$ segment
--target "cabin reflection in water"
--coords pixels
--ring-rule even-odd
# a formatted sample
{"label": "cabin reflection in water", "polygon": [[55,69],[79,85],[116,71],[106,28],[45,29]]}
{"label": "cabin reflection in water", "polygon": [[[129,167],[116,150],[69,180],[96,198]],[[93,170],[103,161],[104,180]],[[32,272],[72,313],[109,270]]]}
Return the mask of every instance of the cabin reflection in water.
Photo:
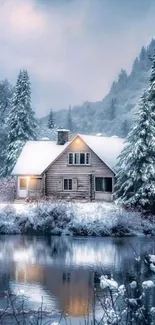
{"label": "cabin reflection in water", "polygon": [[18,265],[16,266],[15,275],[15,279],[17,283],[29,283],[40,282],[40,283],[44,281],[44,275],[43,268],[41,266],[35,265],[24,265],[22,266]]}
{"label": "cabin reflection in water", "polygon": [[[43,296],[44,304],[48,311],[53,311],[55,316],[58,316],[63,312],[69,316],[71,321],[83,324],[82,320],[86,321],[86,316],[92,317],[93,296],[94,297],[92,284],[95,283],[96,292],[95,307],[95,316],[98,321],[103,317],[103,311],[98,298],[105,299],[104,293],[99,284],[99,278],[101,274],[108,275],[109,278],[112,275],[119,285],[123,284],[127,285],[128,291],[131,298],[136,298],[142,295],[141,285],[143,281],[150,280],[155,281],[155,274],[149,271],[148,266],[145,262],[145,256],[149,254],[155,254],[155,246],[152,241],[152,238],[93,238],[43,237],[25,237],[21,236],[5,237],[0,237],[0,250],[1,254],[0,265],[0,288],[1,292],[5,290],[15,291],[23,290],[25,296],[29,297],[28,302],[28,307],[37,310],[40,306]],[[151,307],[155,307],[155,287],[147,292],[144,298],[145,312],[149,311]],[[134,280],[138,283],[138,291],[130,292],[129,283]],[[0,308],[3,308],[4,300],[0,300]]]}
{"label": "cabin reflection in water", "polygon": [[22,266],[18,263],[16,264],[15,279],[17,285],[21,283],[27,285],[33,283],[37,283],[47,291],[50,296],[55,298],[59,306],[59,309],[69,316],[74,317],[80,317],[89,315],[91,311],[93,302],[93,286],[92,286],[94,274],[88,269],[79,268],[77,269],[64,268],[63,271],[58,267],[50,266],[45,268],[39,265],[32,265],[26,264]]}

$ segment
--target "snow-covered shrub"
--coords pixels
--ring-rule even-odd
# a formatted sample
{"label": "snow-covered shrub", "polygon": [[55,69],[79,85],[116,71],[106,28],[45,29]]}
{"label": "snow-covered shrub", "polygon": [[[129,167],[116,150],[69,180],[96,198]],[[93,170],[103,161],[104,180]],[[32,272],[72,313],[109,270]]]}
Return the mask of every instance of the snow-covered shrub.
{"label": "snow-covered shrub", "polygon": [[19,217],[17,213],[15,207],[14,209],[13,205],[6,205],[5,207],[0,209],[0,233],[3,234],[16,234],[21,233],[21,229],[19,226],[18,221]]}
{"label": "snow-covered shrub", "polygon": [[128,235],[134,235],[138,232],[142,232],[141,222],[141,218],[140,214],[133,212],[128,212],[112,204],[101,203],[97,203],[83,204],[77,203],[79,204],[73,204],[72,206],[74,218],[69,226],[73,233],[79,235],[91,235],[102,236],[111,235],[115,236]]}
{"label": "snow-covered shrub", "polygon": [[104,325],[110,324],[117,325],[125,324],[128,325],[130,324],[135,325],[150,324],[154,325],[155,315],[155,308],[150,306],[150,309],[146,307],[146,293],[148,294],[153,289],[155,285],[152,280],[148,280],[141,282],[143,283],[138,283],[135,281],[126,285],[123,284],[119,285],[117,281],[112,278],[110,280],[107,275],[102,275],[100,278],[100,287],[102,291],[102,296],[100,297],[96,292],[96,300],[99,301],[102,308],[102,312],[100,312],[100,316],[97,319],[98,322]]}
{"label": "snow-covered shrub", "polygon": [[10,177],[6,178],[0,178],[0,202],[11,202],[15,199],[16,195],[16,179],[13,177]]}
{"label": "snow-covered shrub", "polygon": [[51,203],[30,204],[14,204],[10,205],[2,204],[0,206],[0,233],[18,233],[53,234],[58,235],[63,234],[67,235],[104,236],[115,236],[151,234],[155,234],[155,218],[147,218],[140,215],[141,213],[131,212],[121,209],[113,204],[101,203]]}

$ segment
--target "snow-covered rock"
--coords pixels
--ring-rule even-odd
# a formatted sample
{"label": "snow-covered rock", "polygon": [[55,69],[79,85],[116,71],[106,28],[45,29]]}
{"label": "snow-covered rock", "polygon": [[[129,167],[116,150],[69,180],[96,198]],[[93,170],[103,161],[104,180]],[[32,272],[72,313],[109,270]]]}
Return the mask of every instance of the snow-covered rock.
{"label": "snow-covered rock", "polygon": [[150,262],[155,264],[155,255],[153,255],[149,254],[149,258]]}
{"label": "snow-covered rock", "polygon": [[120,285],[118,289],[118,292],[121,293],[119,294],[123,296],[125,294],[126,290],[125,285]]}
{"label": "snow-covered rock", "polygon": [[132,281],[130,284],[131,289],[133,289],[137,288],[137,282],[136,281]]}
{"label": "snow-covered rock", "polygon": [[143,289],[147,289],[152,288],[155,286],[154,282],[151,280],[146,280],[148,281],[144,281],[142,284]]}
{"label": "snow-covered rock", "polygon": [[128,298],[129,305],[133,307],[137,306],[137,300],[133,298],[129,299]]}
{"label": "snow-covered rock", "polygon": [[105,275],[106,276],[102,275],[100,278],[100,285],[101,289],[105,289],[108,288],[112,290],[117,289],[118,289],[118,284],[115,280],[111,279],[107,279],[109,278]]}
{"label": "snow-covered rock", "polygon": [[150,265],[150,270],[154,272],[155,272],[155,266],[152,262]]}
{"label": "snow-covered rock", "polygon": [[155,316],[155,307],[151,307],[150,312],[152,316]]}

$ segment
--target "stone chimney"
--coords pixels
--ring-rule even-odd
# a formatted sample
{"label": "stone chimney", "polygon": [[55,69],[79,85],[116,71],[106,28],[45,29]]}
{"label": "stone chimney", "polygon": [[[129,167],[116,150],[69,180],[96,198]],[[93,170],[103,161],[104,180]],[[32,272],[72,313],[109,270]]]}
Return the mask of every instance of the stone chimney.
{"label": "stone chimney", "polygon": [[67,141],[68,143],[69,137],[69,130],[65,129],[61,128],[63,129],[58,129],[57,132],[57,145],[64,145]]}

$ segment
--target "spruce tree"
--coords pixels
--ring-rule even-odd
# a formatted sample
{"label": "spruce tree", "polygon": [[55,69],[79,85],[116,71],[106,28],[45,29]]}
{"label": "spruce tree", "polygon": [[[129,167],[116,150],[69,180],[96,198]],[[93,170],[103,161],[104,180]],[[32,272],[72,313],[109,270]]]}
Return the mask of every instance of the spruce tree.
{"label": "spruce tree", "polygon": [[124,136],[126,138],[129,132],[130,128],[130,123],[128,119],[126,119],[122,122],[121,129],[121,135],[124,139]]}
{"label": "spruce tree", "polygon": [[48,123],[48,127],[49,129],[53,129],[54,127],[54,121],[53,114],[53,110],[51,109],[49,116]]}
{"label": "spruce tree", "polygon": [[32,140],[36,139],[36,132],[35,132],[37,125],[35,118],[34,113],[31,106],[31,87],[29,77],[27,72],[28,71],[24,70],[19,73],[16,84],[15,89],[13,96],[11,109],[8,118],[8,131],[7,144],[5,152],[5,166],[2,172],[3,175],[9,175],[11,172],[22,149],[27,140]]}
{"label": "spruce tree", "polygon": [[[123,150],[119,157],[119,161],[117,167],[116,197],[120,199],[120,202],[126,206],[140,208],[138,207],[142,207],[147,209],[152,208],[155,197],[155,110],[152,108],[148,99],[150,96],[150,90],[145,91],[141,97],[139,104],[139,111],[135,120],[134,125],[132,129],[127,138],[126,145]],[[150,87],[152,88],[152,75],[150,79]]]}
{"label": "spruce tree", "polygon": [[109,109],[109,119],[111,120],[115,119],[116,115],[116,98],[113,98],[111,101],[111,103]]}
{"label": "spruce tree", "polygon": [[72,118],[72,114],[71,107],[69,107],[67,119],[67,127],[70,131],[71,133],[73,130],[73,125]]}
{"label": "spruce tree", "polygon": [[11,102],[13,94],[13,89],[12,85],[9,84],[8,80],[5,80],[0,82],[0,121],[3,123],[5,123],[5,121],[10,111],[11,106]]}
{"label": "spruce tree", "polygon": [[146,59],[147,55],[145,47],[143,46],[140,53],[139,57],[140,61],[144,61]]}
{"label": "spruce tree", "polygon": [[8,135],[7,123],[6,123],[8,115],[9,115],[11,107],[11,103],[13,94],[13,87],[9,84],[10,83],[6,80],[0,82],[0,169],[1,171],[4,166],[4,152],[6,147],[7,141],[7,133]]}
{"label": "spruce tree", "polygon": [[126,85],[128,78],[127,72],[126,71],[122,69],[119,75],[118,80],[118,84],[119,82],[122,86]]}

